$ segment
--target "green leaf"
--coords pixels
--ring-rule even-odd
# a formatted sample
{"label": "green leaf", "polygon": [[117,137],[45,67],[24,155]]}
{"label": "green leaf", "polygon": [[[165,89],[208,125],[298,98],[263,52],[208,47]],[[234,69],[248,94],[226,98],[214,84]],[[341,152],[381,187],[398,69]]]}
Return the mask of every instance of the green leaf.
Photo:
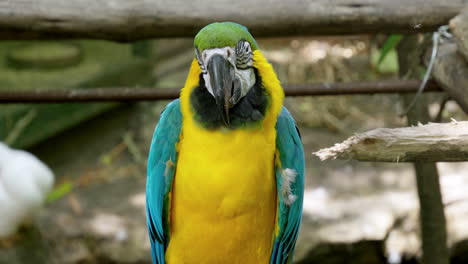
{"label": "green leaf", "polygon": [[378,66],[383,62],[385,58],[391,50],[395,48],[403,38],[403,35],[397,34],[393,34],[389,36],[385,42],[380,52],[380,55],[377,62],[377,66]]}
{"label": "green leaf", "polygon": [[48,203],[53,202],[61,198],[71,192],[73,188],[73,184],[70,182],[68,181],[61,184],[54,188],[52,192],[47,196],[46,201]]}

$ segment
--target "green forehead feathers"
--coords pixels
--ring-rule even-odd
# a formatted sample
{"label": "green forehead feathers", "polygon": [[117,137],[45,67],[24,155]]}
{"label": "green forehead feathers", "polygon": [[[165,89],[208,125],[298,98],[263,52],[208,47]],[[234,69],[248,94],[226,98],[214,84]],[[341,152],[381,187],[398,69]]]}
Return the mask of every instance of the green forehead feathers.
{"label": "green forehead feathers", "polygon": [[212,48],[220,48],[228,46],[235,47],[240,40],[244,40],[249,42],[251,46],[252,50],[258,49],[258,45],[246,27],[236,23],[230,22],[224,22],[220,23],[216,22],[208,25],[201,29],[195,37],[194,41],[194,45],[201,51]]}

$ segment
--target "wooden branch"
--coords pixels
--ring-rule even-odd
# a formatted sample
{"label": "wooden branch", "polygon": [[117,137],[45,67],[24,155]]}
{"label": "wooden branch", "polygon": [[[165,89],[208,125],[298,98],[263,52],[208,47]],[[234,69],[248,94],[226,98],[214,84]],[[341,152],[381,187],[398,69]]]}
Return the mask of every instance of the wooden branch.
{"label": "wooden branch", "polygon": [[234,21],[248,26],[256,37],[265,36],[274,36],[332,34],[376,33],[409,33],[433,31],[441,25],[446,24],[452,17],[456,16],[466,3],[465,0],[318,0],[311,1],[301,0],[271,0],[203,1],[121,0],[18,0],[12,1],[0,0],[0,39],[41,39],[74,38],[104,39],[120,41],[132,41],[150,38],[171,37],[191,37],[201,28],[207,24],[216,21]]}
{"label": "wooden branch", "polygon": [[441,123],[431,123],[414,127],[396,128],[392,129],[386,128],[375,129],[349,138],[343,142],[336,144],[332,147],[319,150],[313,154],[317,156],[322,160],[333,159],[353,159],[361,161],[388,162],[412,162],[416,161],[425,162],[452,161],[468,161],[468,121],[439,124]]}
{"label": "wooden branch", "polygon": [[[433,77],[450,96],[453,99],[458,103],[465,113],[468,113],[468,97],[466,96],[468,93],[468,62],[464,60],[464,57],[458,52],[457,45],[452,42],[446,42],[440,45],[438,55],[435,61],[432,73]],[[429,59],[429,53],[426,57],[425,61],[427,66]]]}
{"label": "wooden branch", "polygon": [[452,31],[458,46],[459,50],[464,56],[466,61],[468,62],[468,4],[463,10],[461,13],[451,20],[449,24],[450,26],[451,31]]}

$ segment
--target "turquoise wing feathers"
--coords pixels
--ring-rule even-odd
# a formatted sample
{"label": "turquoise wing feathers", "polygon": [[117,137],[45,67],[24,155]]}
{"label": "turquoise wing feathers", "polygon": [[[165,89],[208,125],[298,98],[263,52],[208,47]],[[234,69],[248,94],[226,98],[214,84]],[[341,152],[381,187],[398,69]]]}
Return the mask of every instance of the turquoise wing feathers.
{"label": "turquoise wing feathers", "polygon": [[179,99],[172,102],[166,107],[161,116],[154,133],[149,153],[147,168],[146,203],[147,217],[147,222],[150,239],[153,264],[161,264],[165,263],[165,252],[169,239],[169,222],[169,196],[172,186],[177,160],[177,151],[176,146],[179,139],[182,123],[182,118]]}
{"label": "turquoise wing feathers", "polygon": [[292,259],[301,221],[303,200],[304,184],[304,152],[299,133],[292,117],[284,106],[276,124],[277,137],[276,142],[280,164],[276,165],[275,172],[278,196],[278,217],[277,222],[279,230],[275,237],[272,254],[270,260],[270,264],[281,264],[292,263]]}

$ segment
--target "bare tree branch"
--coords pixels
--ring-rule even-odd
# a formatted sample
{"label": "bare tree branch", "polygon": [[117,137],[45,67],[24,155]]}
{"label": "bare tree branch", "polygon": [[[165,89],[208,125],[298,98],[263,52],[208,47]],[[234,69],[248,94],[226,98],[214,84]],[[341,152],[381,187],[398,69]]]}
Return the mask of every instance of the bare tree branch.
{"label": "bare tree branch", "polygon": [[468,113],[468,97],[466,96],[468,92],[468,62],[464,60],[464,57],[458,52],[457,45],[452,42],[444,42],[439,48],[437,59],[435,61],[432,73],[433,77],[440,85],[447,94],[458,103],[465,113]]}
{"label": "bare tree branch", "polygon": [[321,149],[313,154],[317,156],[322,160],[335,159],[352,159],[362,161],[387,162],[412,162],[416,161],[427,162],[450,161],[468,161],[468,122],[453,122],[444,124],[434,123],[412,127],[398,128],[391,129],[387,128],[381,128],[362,133],[349,138],[343,142],[329,148]]}
{"label": "bare tree branch", "polygon": [[0,39],[36,39],[79,38],[102,39],[121,41],[132,41],[150,38],[171,37],[192,37],[202,26],[215,21],[234,21],[248,26],[255,36],[271,36],[366,33],[409,33],[433,31],[439,26],[445,24],[460,11],[467,2],[463,0],[318,0],[311,1],[303,0],[260,0],[252,2],[248,0],[228,1],[204,1],[120,0],[18,0],[12,1],[0,0]]}
{"label": "bare tree branch", "polygon": [[450,28],[453,33],[459,49],[460,51],[464,56],[466,61],[468,61],[468,5],[464,8],[462,12],[450,21]]}

